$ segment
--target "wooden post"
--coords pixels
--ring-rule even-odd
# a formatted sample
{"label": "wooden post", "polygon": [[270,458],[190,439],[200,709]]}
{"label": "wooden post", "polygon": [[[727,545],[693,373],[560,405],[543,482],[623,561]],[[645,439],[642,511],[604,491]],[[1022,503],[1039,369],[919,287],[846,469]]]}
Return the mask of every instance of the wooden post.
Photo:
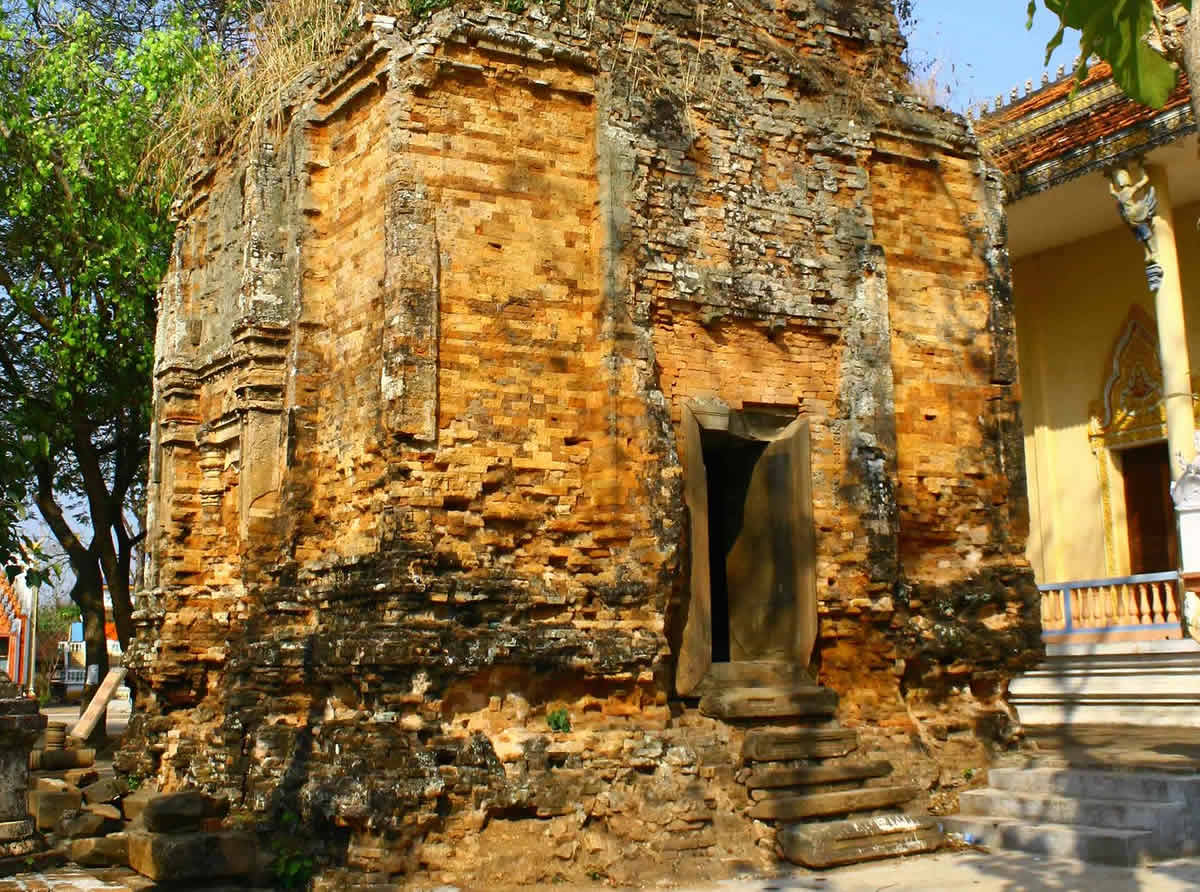
{"label": "wooden post", "polygon": [[126,668],[116,668],[109,671],[90,702],[86,711],[71,731],[70,736],[81,741],[87,740],[106,713],[106,708],[127,673]]}

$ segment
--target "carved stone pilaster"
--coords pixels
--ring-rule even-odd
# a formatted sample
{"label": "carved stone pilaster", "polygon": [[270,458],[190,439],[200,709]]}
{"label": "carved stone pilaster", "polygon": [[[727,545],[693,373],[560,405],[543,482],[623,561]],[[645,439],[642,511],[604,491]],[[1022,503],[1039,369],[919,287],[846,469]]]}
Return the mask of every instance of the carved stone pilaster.
{"label": "carved stone pilaster", "polygon": [[29,754],[38,735],[47,723],[47,718],[40,713],[37,701],[22,696],[17,686],[0,673],[0,858],[25,855],[34,851],[37,846],[32,822],[29,818],[26,798],[29,782]]}

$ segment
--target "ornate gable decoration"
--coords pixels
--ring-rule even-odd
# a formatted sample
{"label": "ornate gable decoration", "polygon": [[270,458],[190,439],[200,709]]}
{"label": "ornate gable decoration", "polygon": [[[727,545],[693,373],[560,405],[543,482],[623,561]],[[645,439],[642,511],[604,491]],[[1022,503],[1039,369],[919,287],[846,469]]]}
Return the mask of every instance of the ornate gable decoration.
{"label": "ornate gable decoration", "polygon": [[1163,377],[1154,321],[1142,308],[1135,306],[1131,310],[1112,351],[1101,402],[1092,406],[1090,436],[1102,438],[1104,446],[1112,446],[1165,436],[1165,411],[1163,405]]}
{"label": "ornate gable decoration", "polygon": [[1109,377],[1105,385],[1103,427],[1111,431],[1135,425],[1148,414],[1159,415],[1163,392],[1163,378],[1157,343],[1152,329],[1143,321],[1131,316],[1115,348]]}

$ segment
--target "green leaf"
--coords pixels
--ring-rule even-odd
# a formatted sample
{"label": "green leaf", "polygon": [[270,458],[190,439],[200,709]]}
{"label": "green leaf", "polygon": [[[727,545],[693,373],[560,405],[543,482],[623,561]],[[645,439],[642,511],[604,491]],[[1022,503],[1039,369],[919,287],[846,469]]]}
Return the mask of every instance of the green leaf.
{"label": "green leaf", "polygon": [[[1127,95],[1139,102],[1157,108],[1165,104],[1177,82],[1178,73],[1174,65],[1149,45],[1146,38],[1153,30],[1155,10],[1153,0],[1043,0],[1043,5],[1060,19],[1061,26],[1047,45],[1046,62],[1063,41],[1065,28],[1079,31],[1081,63],[1075,74],[1080,81],[1086,74],[1086,60],[1094,54],[1110,64],[1114,79]],[[1031,3],[1028,10],[1031,23],[1036,3]],[[1191,2],[1185,4],[1190,10]]]}

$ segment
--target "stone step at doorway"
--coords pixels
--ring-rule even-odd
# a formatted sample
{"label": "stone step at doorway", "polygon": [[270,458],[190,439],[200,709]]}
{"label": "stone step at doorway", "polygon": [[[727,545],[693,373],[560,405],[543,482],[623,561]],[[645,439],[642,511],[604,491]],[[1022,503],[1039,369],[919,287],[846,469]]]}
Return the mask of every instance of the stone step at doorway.
{"label": "stone step at doorway", "polygon": [[816,684],[808,673],[788,662],[757,661],[746,663],[714,664],[699,688],[701,713],[744,729],[740,752],[733,753],[737,781],[746,788],[746,819],[775,827],[776,854],[794,863],[819,869],[862,861],[935,850],[945,839],[938,823],[927,818],[903,815],[898,809],[919,796],[917,787],[888,783],[893,767],[886,761],[855,758],[860,743],[857,732],[836,722],[837,693]]}
{"label": "stone step at doorway", "polygon": [[909,784],[883,787],[872,787],[838,792],[776,791],[776,795],[755,802],[746,812],[751,818],[767,821],[792,821],[815,817],[824,817],[862,812],[902,805],[915,799],[919,791]]}
{"label": "stone step at doorway", "polygon": [[830,822],[786,825],[779,832],[776,840],[780,853],[792,863],[815,869],[824,869],[872,860],[927,852],[940,847],[944,837],[941,824],[936,818],[901,815],[885,815],[861,819],[851,819]]}
{"label": "stone step at doorway", "polygon": [[984,845],[1109,864],[1135,865],[1148,858],[1169,858],[1196,852],[1196,832],[1200,825],[1200,776],[1130,770],[1075,769],[1050,760],[1032,761],[1022,767],[1003,767],[990,770],[989,787],[960,794],[960,814],[945,820],[947,830],[969,836]]}
{"label": "stone step at doorway", "polygon": [[703,697],[708,694],[729,688],[748,687],[816,687],[815,681],[808,671],[791,662],[774,660],[754,660],[711,664],[705,677],[694,691],[694,696]]}
{"label": "stone step at doorway", "polygon": [[838,699],[836,693],[829,689],[810,684],[798,686],[756,686],[728,687],[708,694],[701,698],[699,707],[702,714],[724,720],[747,720],[828,719],[836,713]]}
{"label": "stone step at doorway", "polygon": [[747,789],[753,792],[786,788],[864,780],[886,776],[892,772],[892,765],[886,761],[875,761],[857,764],[807,765],[791,767],[768,763],[763,767],[748,770],[743,780]]}
{"label": "stone step at doorway", "polygon": [[778,727],[756,728],[747,732],[743,743],[742,758],[745,763],[757,763],[761,769],[765,763],[779,763],[803,759],[830,759],[848,755],[858,748],[858,734],[852,730],[830,725],[830,727]]}

